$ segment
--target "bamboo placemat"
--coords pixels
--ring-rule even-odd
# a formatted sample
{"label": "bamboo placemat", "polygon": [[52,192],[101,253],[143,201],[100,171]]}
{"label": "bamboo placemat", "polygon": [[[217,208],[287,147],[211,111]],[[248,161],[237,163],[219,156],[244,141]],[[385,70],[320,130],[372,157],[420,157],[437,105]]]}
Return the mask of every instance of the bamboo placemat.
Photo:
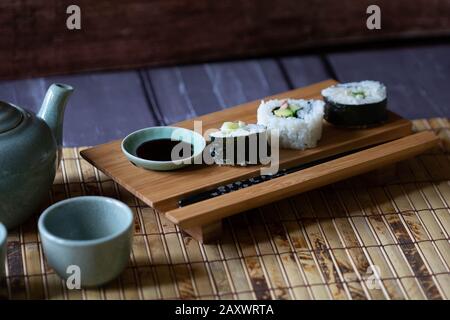
{"label": "bamboo placemat", "polygon": [[[68,290],[61,279],[46,265],[36,228],[37,216],[17,230],[9,233],[8,242],[7,277],[3,287],[3,295],[13,299],[252,299],[450,299],[450,160],[450,126],[447,118],[414,121],[415,131],[433,130],[442,138],[441,147],[413,159],[400,163],[394,180],[380,182],[367,176],[361,176],[238,215],[225,220],[223,238],[215,244],[201,245],[134,197],[79,157],[79,148],[64,149],[64,159],[50,194],[47,205],[66,198],[82,195],[103,195],[117,198],[127,203],[136,213],[134,244],[129,266],[118,279],[105,287],[86,290]],[[376,281],[373,271],[380,274],[381,281]]]}

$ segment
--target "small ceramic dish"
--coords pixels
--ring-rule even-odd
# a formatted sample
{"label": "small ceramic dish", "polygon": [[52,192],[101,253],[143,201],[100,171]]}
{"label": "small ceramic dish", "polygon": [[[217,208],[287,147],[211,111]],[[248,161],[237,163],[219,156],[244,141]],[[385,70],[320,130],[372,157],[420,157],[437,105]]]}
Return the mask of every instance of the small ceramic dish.
{"label": "small ceramic dish", "polygon": [[39,218],[38,227],[43,249],[49,265],[53,268],[60,277],[67,279],[78,269],[79,273],[79,281],[82,286],[90,287],[104,284],[116,278],[128,264],[131,250],[134,218],[131,209],[125,204],[115,199],[97,196],[83,196],[63,200],[47,208]]}
{"label": "small ceramic dish", "polygon": [[[122,141],[121,148],[127,159],[139,167],[151,170],[162,171],[175,170],[194,163],[201,163],[201,158],[206,145],[206,141],[201,134],[184,128],[165,126],[161,126],[159,127],[152,127],[141,129],[130,134]],[[169,139],[177,141],[182,141],[191,144],[193,147],[193,155],[179,160],[169,161],[159,161],[149,160],[139,157],[136,152],[138,147],[145,142],[160,139]]]}
{"label": "small ceramic dish", "polygon": [[7,231],[5,226],[1,223],[0,224],[0,280],[1,282],[1,278],[5,276],[5,268],[4,270],[6,254],[7,240]]}

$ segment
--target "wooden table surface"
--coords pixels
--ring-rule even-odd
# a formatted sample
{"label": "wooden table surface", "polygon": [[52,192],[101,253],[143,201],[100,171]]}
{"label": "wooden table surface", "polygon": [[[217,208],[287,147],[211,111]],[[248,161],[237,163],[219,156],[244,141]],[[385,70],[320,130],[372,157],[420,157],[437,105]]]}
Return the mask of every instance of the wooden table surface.
{"label": "wooden table surface", "polygon": [[131,131],[148,126],[169,124],[294,88],[303,86],[329,78],[335,78],[340,81],[371,79],[380,80],[389,87],[389,109],[409,119],[440,117],[448,117],[450,113],[449,103],[450,99],[449,81],[450,75],[450,44],[445,44],[427,45],[328,53],[321,55],[316,54],[222,62],[170,67],[141,69],[117,72],[102,72],[0,82],[0,99],[14,103],[36,112],[42,101],[47,87],[54,82],[63,82],[73,85],[76,90],[69,103],[66,115],[64,142],[65,146],[77,146],[94,145],[123,137]]}

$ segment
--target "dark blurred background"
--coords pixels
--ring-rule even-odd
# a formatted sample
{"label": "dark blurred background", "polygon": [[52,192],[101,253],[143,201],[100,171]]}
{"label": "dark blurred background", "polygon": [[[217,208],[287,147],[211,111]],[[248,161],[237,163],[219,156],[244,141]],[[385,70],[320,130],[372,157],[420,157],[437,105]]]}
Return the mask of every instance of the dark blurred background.
{"label": "dark blurred background", "polygon": [[[450,90],[450,1],[446,0],[340,0],[281,0],[211,1],[166,0],[92,1],[38,0],[8,1],[0,1],[0,80],[0,99],[15,103],[31,110],[38,110],[48,84],[58,81],[72,84],[77,89],[67,108],[65,145],[91,145],[119,138],[135,129],[147,126],[167,124],[329,78],[345,81],[372,79],[385,82],[389,91],[390,109],[408,118],[448,117],[449,113]],[[80,9],[81,29],[69,30],[66,25],[68,17],[67,8],[75,3]],[[370,5],[377,5],[381,11],[381,29],[368,29],[366,23],[370,15],[366,11]]]}

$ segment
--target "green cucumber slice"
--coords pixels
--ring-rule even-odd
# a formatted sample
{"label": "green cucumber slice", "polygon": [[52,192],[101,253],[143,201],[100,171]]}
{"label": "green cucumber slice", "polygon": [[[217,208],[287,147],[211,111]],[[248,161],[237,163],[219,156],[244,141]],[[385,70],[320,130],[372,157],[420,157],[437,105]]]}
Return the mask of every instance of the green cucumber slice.
{"label": "green cucumber slice", "polygon": [[291,109],[287,108],[288,109],[278,109],[273,112],[274,114],[275,115],[279,117],[292,117],[294,116],[294,112]]}

